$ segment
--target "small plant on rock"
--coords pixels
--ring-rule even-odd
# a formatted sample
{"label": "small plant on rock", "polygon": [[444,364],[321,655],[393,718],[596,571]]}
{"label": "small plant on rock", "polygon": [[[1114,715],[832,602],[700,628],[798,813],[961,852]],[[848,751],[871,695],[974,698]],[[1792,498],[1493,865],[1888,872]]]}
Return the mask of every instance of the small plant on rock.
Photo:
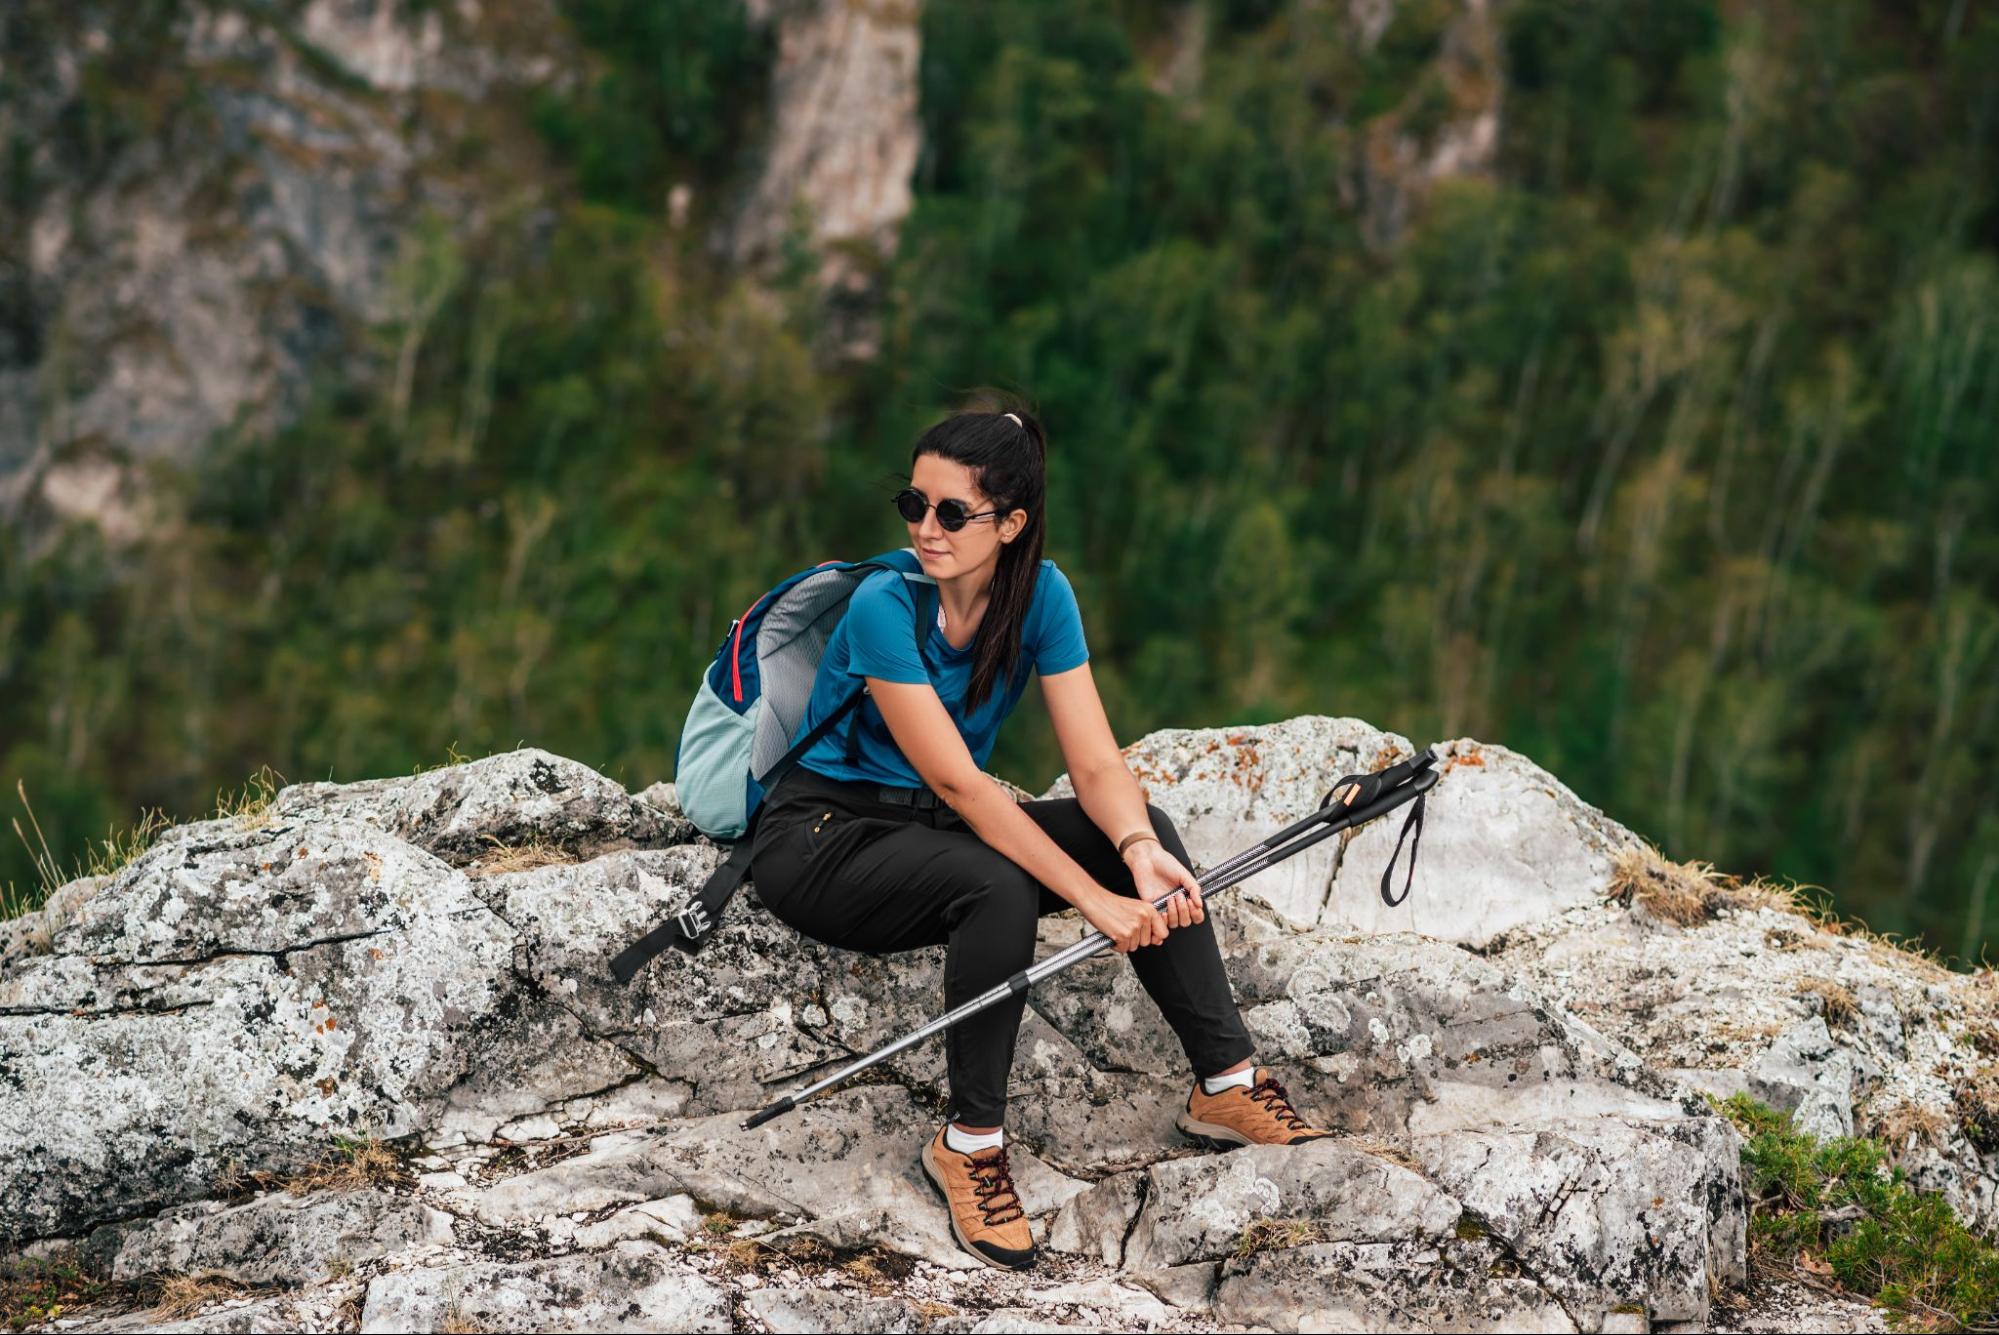
{"label": "small plant on rock", "polygon": [[1746,1183],[1752,1205],[1751,1253],[1766,1263],[1831,1273],[1844,1288],[1871,1297],[1915,1329],[1956,1331],[1990,1328],[1999,1318],[1999,1251],[1964,1227],[1941,1195],[1914,1191],[1888,1163],[1886,1147],[1872,1139],[1839,1137],[1824,1141],[1796,1130],[1787,1116],[1739,1093],[1717,1106],[1748,1138],[1742,1154]]}
{"label": "small plant on rock", "polygon": [[0,1260],[0,1317],[12,1332],[54,1321],[72,1309],[105,1301],[109,1286],[84,1275],[71,1251],[47,1257]]}

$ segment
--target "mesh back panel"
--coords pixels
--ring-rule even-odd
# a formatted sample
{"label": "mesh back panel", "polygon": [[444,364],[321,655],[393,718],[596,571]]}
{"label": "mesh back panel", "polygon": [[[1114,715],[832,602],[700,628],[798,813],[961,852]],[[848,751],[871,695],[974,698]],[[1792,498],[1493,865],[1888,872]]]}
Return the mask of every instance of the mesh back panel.
{"label": "mesh back panel", "polygon": [[846,597],[871,570],[846,571],[831,569],[803,578],[766,612],[758,639],[758,663],[761,680],[762,708],[751,756],[752,773],[761,777],[782,758],[803,718],[824,648],[846,607]]}

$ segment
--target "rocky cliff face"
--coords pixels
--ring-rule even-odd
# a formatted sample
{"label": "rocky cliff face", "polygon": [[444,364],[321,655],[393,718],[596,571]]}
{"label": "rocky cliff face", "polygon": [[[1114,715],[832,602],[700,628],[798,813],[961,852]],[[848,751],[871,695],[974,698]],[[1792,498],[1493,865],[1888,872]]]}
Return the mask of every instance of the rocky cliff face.
{"label": "rocky cliff face", "polygon": [[[96,519],[111,537],[131,536],[148,522],[141,467],[147,459],[183,460],[225,426],[265,432],[293,418],[315,373],[370,374],[361,334],[370,324],[407,318],[420,294],[398,292],[392,278],[402,239],[424,215],[474,231],[499,197],[491,183],[509,164],[492,162],[488,176],[454,167],[448,152],[470,125],[539,82],[565,79],[579,64],[548,4],[530,0],[494,14],[474,0],[407,13],[385,0],[309,0],[253,10],[192,5],[167,9],[170,23],[132,24],[120,5],[78,4],[10,51],[10,128],[33,149],[27,176],[37,184],[2,245],[13,276],[12,345],[0,361],[0,507],[15,508],[32,492],[60,515]],[[89,160],[65,128],[83,117],[105,78],[133,78],[157,121]]]}
{"label": "rocky cliff face", "polygon": [[[1673,869],[1522,756],[1465,739],[1445,746],[1411,899],[1390,912],[1374,896],[1398,821],[1325,842],[1216,899],[1214,911],[1238,999],[1260,1049],[1334,1141],[1214,1154],[1181,1143],[1170,1122],[1186,1087],[1177,1045],[1119,957],[1103,955],[1036,987],[1015,1066],[1009,1134],[1045,1263],[1023,1277],[984,1270],[957,1250],[914,1157],[941,1109],[942,1045],[929,1041],[754,1132],[741,1119],[833,1062],[876,1048],[936,1013],[942,949],[877,959],[802,941],[744,892],[704,954],[663,956],[626,989],[607,976],[610,955],[686,900],[720,856],[677,812],[667,784],[634,796],[583,766],[530,748],[402,779],[286,787],[263,812],[175,827],[115,875],[65,886],[40,913],[0,926],[0,1223],[6,1247],[37,1253],[74,1245],[88,1269],[118,1283],[205,1273],[218,1283],[184,1328],[539,1329],[1491,1328],[1605,1330],[1739,1316],[1746,1256],[1738,1138],[1701,1092],[1745,1087],[1819,1125],[1894,1131],[1907,1161],[1989,1228],[1995,1165],[1965,1097],[1995,1031],[1993,986],[1863,938],[1824,931],[1778,896]],[[1309,717],[1267,727],[1153,734],[1128,750],[1130,764],[1206,866],[1308,813],[1337,775],[1410,753],[1407,741],[1353,720]],[[1068,913],[1043,922],[1047,950],[1084,930]]]}
{"label": "rocky cliff face", "polygon": [[[0,191],[0,517],[33,508],[96,524],[113,544],[132,540],[159,524],[146,464],[187,462],[225,428],[262,435],[296,420],[314,381],[391,383],[443,292],[424,267],[425,227],[474,238],[529,195],[559,189],[525,116],[536,89],[571,90],[593,67],[550,0],[459,0],[412,8],[384,0],[287,0],[268,6],[166,5],[138,25],[117,5],[91,0],[7,29],[0,138],[25,145],[24,190]],[[742,0],[745,14],[774,38],[764,135],[713,217],[712,253],[755,274],[781,261],[788,231],[798,228],[817,263],[828,357],[862,362],[878,354],[878,280],[910,207],[921,139],[917,97],[921,0]],[[1354,128],[1353,168],[1339,189],[1372,245],[1392,247],[1423,196],[1443,177],[1488,173],[1497,143],[1502,88],[1492,0],[1468,0],[1447,12],[1436,51],[1402,104]],[[1173,47],[1152,63],[1151,85],[1169,97],[1199,98],[1208,11],[1189,2],[1172,23]],[[106,84],[126,81],[144,116],[122,139],[79,143],[70,128],[100,114]],[[1353,40],[1372,48],[1401,7],[1391,0],[1351,0]],[[686,221],[692,189],[683,182],[661,204],[675,227]]]}
{"label": "rocky cliff face", "polygon": [[[225,427],[263,434],[295,419],[314,377],[388,379],[398,366],[365,336],[372,327],[419,328],[436,293],[419,270],[423,226],[474,237],[531,191],[559,188],[526,123],[535,89],[568,90],[592,68],[550,0],[462,0],[411,9],[388,0],[288,0],[268,7],[168,6],[165,28],[131,25],[117,4],[83,3],[11,36],[0,136],[29,145],[26,202],[0,214],[0,513],[37,501],[57,516],[94,521],[114,542],[133,538],[154,524],[143,474],[147,460],[187,461]],[[795,217],[824,258],[823,284],[850,303],[867,296],[874,266],[892,252],[918,144],[915,99],[918,5],[912,1],[754,0],[747,15],[776,31],[770,133],[717,245],[745,265],[768,259]],[[157,122],[92,158],[67,134],[107,77],[138,77]],[[847,320],[848,356],[869,354],[867,321]]]}

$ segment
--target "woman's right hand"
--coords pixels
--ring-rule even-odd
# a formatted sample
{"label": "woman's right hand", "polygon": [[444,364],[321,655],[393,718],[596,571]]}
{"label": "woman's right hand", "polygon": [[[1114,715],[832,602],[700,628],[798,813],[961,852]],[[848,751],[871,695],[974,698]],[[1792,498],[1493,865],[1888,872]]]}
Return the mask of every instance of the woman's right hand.
{"label": "woman's right hand", "polygon": [[1165,917],[1149,903],[1134,897],[1119,895],[1107,890],[1102,891],[1079,907],[1089,924],[1108,938],[1117,952],[1126,953],[1138,947],[1164,943],[1169,929]]}

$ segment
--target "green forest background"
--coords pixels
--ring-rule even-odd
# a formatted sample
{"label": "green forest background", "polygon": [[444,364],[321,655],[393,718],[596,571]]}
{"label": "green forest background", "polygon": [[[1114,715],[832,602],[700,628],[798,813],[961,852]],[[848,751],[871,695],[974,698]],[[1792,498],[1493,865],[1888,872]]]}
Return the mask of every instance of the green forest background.
{"label": "green forest background", "polygon": [[[1841,912],[1973,961],[1999,932],[1999,728],[1999,11],[1963,0],[1719,4],[1704,0],[1517,0],[1500,10],[1506,85],[1496,178],[1443,181],[1391,251],[1370,247],[1339,192],[1371,118],[1449,109],[1434,57],[1453,4],[1406,0],[1372,51],[1355,44],[1340,5],[1216,2],[1198,97],[1154,92],[1146,65],[1174,25],[1177,4],[930,0],[923,8],[917,201],[881,279],[881,355],[861,365],[829,361],[802,245],[766,304],[666,216],[670,185],[693,180],[697,213],[722,198],[765,132],[772,40],[708,0],[568,0],[565,19],[604,63],[582,90],[521,108],[546,168],[510,224],[469,239],[413,224],[402,275],[428,319],[407,386],[326,386],[302,421],[273,438],[219,440],[196,471],[157,476],[186,525],[135,557],[78,531],[38,565],[0,541],[0,773],[15,822],[20,782],[64,871],[149,808],[191,820],[265,764],[292,780],[373,778],[531,743],[585,762],[635,789],[666,777],[693,685],[733,616],[782,575],[905,540],[886,498],[917,433],[979,385],[1024,391],[1051,432],[1050,554],[1071,574],[1116,734],[1350,714],[1421,741],[1467,735],[1517,748],[1670,855],[1827,887]],[[85,158],[147,128],[156,85],[106,76],[73,134]],[[1061,763],[1033,690],[1002,734],[992,768],[1039,792]],[[0,881],[33,903],[41,881],[26,842],[5,834]],[[389,361],[413,330],[379,330]]]}

